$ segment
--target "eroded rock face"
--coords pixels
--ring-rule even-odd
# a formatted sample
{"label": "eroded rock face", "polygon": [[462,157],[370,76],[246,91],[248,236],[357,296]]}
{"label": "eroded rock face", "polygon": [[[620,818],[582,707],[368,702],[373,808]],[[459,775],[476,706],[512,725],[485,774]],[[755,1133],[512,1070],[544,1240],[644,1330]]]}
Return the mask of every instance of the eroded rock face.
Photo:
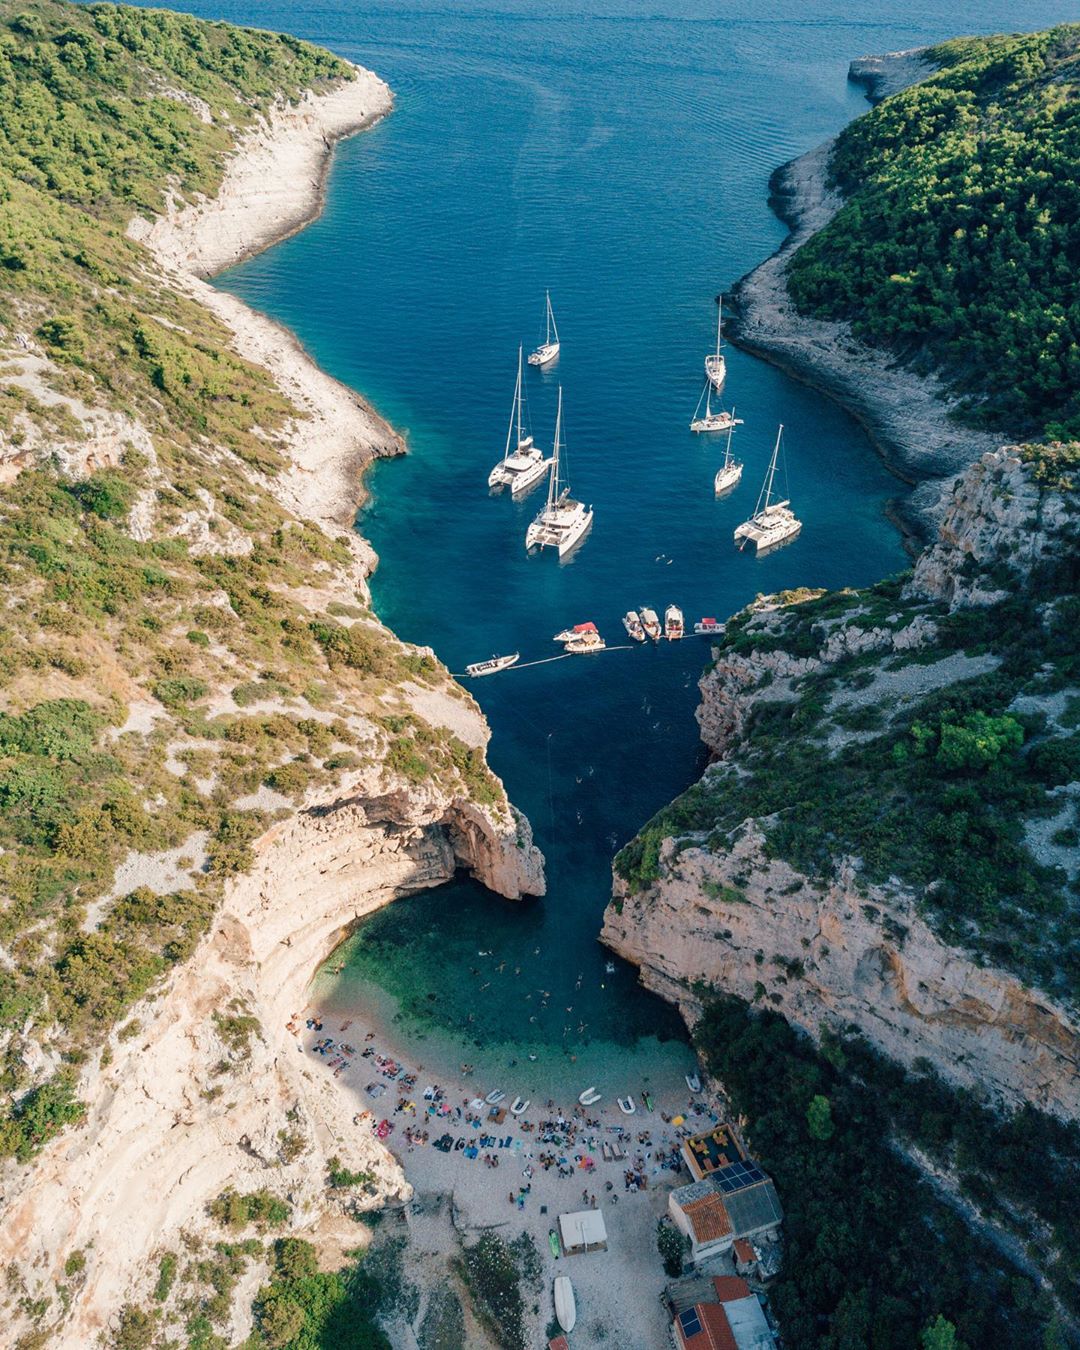
{"label": "eroded rock face", "polygon": [[998,603],[1016,588],[1019,580],[1033,575],[1041,566],[1055,564],[1076,553],[1080,528],[1070,520],[1069,498],[1063,494],[1041,492],[1015,447],[1006,447],[985,454],[954,484],[954,490],[940,528],[938,541],[918,558],[908,592],[913,596],[946,602],[951,608]]}
{"label": "eroded rock face", "polygon": [[[413,1193],[397,1161],[354,1116],[363,1105],[304,1053],[287,1025],[304,1009],[311,974],[357,921],[396,899],[449,880],[459,866],[469,867],[482,882],[510,897],[543,891],[542,860],[525,819],[425,789],[377,788],[378,777],[331,801],[312,801],[258,841],[256,867],[232,885],[210,934],[159,997],[140,1006],[138,1035],[110,1041],[112,1064],[84,1071],[78,1094],[92,1105],[87,1123],[48,1152],[33,1170],[8,1165],[4,1178],[5,1216],[0,1236],[0,1263],[13,1263],[32,1298],[54,1290],[72,1250],[86,1253],[86,1280],[70,1317],[50,1343],[79,1350],[93,1342],[124,1301],[146,1302],[156,1274],[155,1253],[180,1247],[180,1230],[219,1242],[224,1234],[206,1215],[207,1203],[229,1186],[243,1193],[267,1187],[293,1205],[292,1231],[303,1236],[345,1204],[325,1187],[328,1159],[336,1155],[347,1169],[371,1174],[363,1208],[405,1203]],[[246,1055],[223,1042],[216,1018],[236,1011],[257,1020]],[[283,1150],[283,1135],[295,1135],[304,1150],[290,1162]]]}
{"label": "eroded rock face", "polygon": [[[637,894],[617,875],[601,940],[640,968],[642,983],[672,1001],[692,1023],[710,989],[771,1005],[814,1035],[824,1027],[855,1027],[883,1052],[906,1065],[928,1059],[944,1078],[1011,1106],[1027,1102],[1063,1116],[1080,1116],[1080,1022],[1072,1009],[938,936],[917,912],[914,892],[898,882],[868,885],[857,858],[835,857],[829,883],[813,881],[763,848],[771,818],[745,820],[722,841],[703,833],[665,839],[660,846],[659,877]],[[933,650],[943,612],[1028,593],[1036,605],[1041,577],[1056,576],[1056,594],[1069,592],[1067,570],[1077,556],[1075,494],[1040,490],[1031,467],[1014,447],[984,455],[954,482],[938,541],[917,561],[912,579],[893,606],[856,597],[815,624],[798,626],[798,606],[777,596],[755,603],[753,615],[702,678],[698,720],[713,761],[706,775],[738,775],[754,711],[761,703],[798,699],[800,680],[855,657],[880,654],[880,661],[861,665],[860,680],[832,687],[829,706],[877,706],[883,716],[948,685],[993,671],[1001,662],[996,654]],[[860,734],[833,729],[822,746],[823,773],[833,748]],[[911,664],[889,658],[926,647],[926,656]],[[1028,699],[1020,711],[1040,711],[1039,700]]]}
{"label": "eroded rock face", "polygon": [[811,1033],[854,1025],[883,1052],[910,1067],[918,1057],[929,1059],[946,1079],[1012,1105],[1029,1102],[1044,1110],[1071,1116],[1080,1115],[1080,1024],[1050,1000],[1006,972],[976,965],[966,954],[944,944],[914,912],[911,897],[901,888],[859,888],[856,864],[844,861],[833,884],[818,887],[785,863],[765,857],[762,832],[747,821],[724,853],[664,843],[659,881],[636,896],[618,879],[601,936],[606,945],[640,967],[642,983],[677,1004],[692,1025],[700,1011],[701,991],[708,985],[752,1002],[762,1000]]}

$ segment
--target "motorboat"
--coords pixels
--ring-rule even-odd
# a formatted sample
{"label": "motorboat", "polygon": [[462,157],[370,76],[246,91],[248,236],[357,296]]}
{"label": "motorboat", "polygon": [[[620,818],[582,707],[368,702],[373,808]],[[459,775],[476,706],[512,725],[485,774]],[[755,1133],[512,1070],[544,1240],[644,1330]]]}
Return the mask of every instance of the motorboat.
{"label": "motorboat", "polygon": [[601,1095],[594,1086],[590,1086],[584,1092],[580,1094],[578,1100],[580,1105],[591,1106],[601,1100]]}
{"label": "motorboat", "polygon": [[563,630],[554,636],[554,641],[566,644],[587,633],[598,633],[596,626],[591,620]]}
{"label": "motorboat", "polygon": [[535,444],[525,425],[524,399],[522,369],[522,349],[519,345],[518,369],[512,409],[503,458],[492,470],[487,480],[490,488],[510,487],[511,496],[520,496],[538,484],[550,470],[552,463]]}
{"label": "motorboat", "polygon": [[575,634],[565,645],[565,652],[572,654],[584,654],[602,651],[607,647],[605,641],[592,625],[588,625],[580,634]]}
{"label": "motorboat", "polygon": [[643,642],[647,639],[639,617],[635,611],[629,610],[623,618],[623,625],[629,637],[634,641]]}
{"label": "motorboat", "polygon": [[669,640],[679,640],[684,636],[685,630],[683,611],[672,603],[665,611],[665,622],[664,627],[665,637]]}
{"label": "motorboat", "polygon": [[748,542],[753,543],[758,556],[792,541],[801,533],[802,523],[793,513],[788,499],[773,501],[773,489],[782,439],[783,427],[781,423],[764,484],[760,493],[754,514],[734,530],[734,540],[742,550]]}
{"label": "motorboat", "polygon": [[568,1276],[560,1275],[554,1279],[554,1302],[556,1319],[561,1330],[568,1334],[573,1330],[576,1324],[576,1301],[571,1281]]}
{"label": "motorboat", "polygon": [[627,1115],[632,1115],[636,1113],[637,1108],[632,1096],[628,1096],[624,1098],[621,1097],[617,1099],[618,1105],[621,1111]]}
{"label": "motorboat", "polygon": [[724,633],[725,629],[725,625],[713,617],[704,617],[694,624],[694,633],[697,635],[720,635]]}
{"label": "motorboat", "polygon": [[655,611],[647,607],[643,607],[639,612],[642,627],[647,637],[653,641],[659,641],[661,634],[661,628],[658,616]]}
{"label": "motorboat", "polygon": [[477,677],[489,675],[513,666],[520,659],[520,653],[515,652],[509,655],[495,656],[487,660],[466,665],[465,674],[470,677]]}
{"label": "motorboat", "polygon": [[716,391],[720,391],[726,378],[726,360],[723,354],[722,327],[722,295],[718,295],[716,301],[718,309],[716,351],[706,356],[704,366],[707,379]]}
{"label": "motorboat", "polygon": [[578,545],[592,524],[594,514],[592,508],[572,498],[568,482],[562,481],[560,465],[562,426],[562,389],[560,385],[552,467],[549,477],[547,501],[544,507],[527,529],[525,542],[527,550],[555,548],[560,558],[564,557]]}
{"label": "motorboat", "polygon": [[528,364],[539,367],[546,366],[556,359],[560,351],[560,343],[549,292],[545,292],[546,299],[545,320],[545,340],[529,355]]}

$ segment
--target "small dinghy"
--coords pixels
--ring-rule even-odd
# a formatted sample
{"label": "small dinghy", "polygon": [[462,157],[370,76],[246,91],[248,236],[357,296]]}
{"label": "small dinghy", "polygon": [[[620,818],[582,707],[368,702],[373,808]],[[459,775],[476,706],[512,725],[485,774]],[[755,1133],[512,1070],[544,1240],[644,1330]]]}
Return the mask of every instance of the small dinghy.
{"label": "small dinghy", "polygon": [[601,1098],[601,1094],[596,1090],[595,1086],[591,1086],[580,1094],[578,1100],[581,1105],[586,1106],[590,1106],[598,1102]]}
{"label": "small dinghy", "polygon": [[466,666],[465,674],[470,677],[478,677],[492,674],[514,665],[520,659],[520,653],[514,653],[509,655],[495,656],[487,660],[470,664]]}
{"label": "small dinghy", "polygon": [[570,1333],[576,1324],[576,1301],[571,1281],[569,1277],[562,1275],[554,1279],[554,1301],[556,1318],[561,1329],[566,1333]]}
{"label": "small dinghy", "polygon": [[499,1089],[494,1089],[485,1096],[484,1101],[489,1105],[495,1105],[502,1101],[505,1097],[506,1093]]}
{"label": "small dinghy", "polygon": [[510,1113],[515,1116],[520,1116],[527,1110],[530,1104],[530,1100],[524,1100],[519,1096],[514,1099],[514,1101],[510,1107]]}
{"label": "small dinghy", "polygon": [[631,1095],[624,1098],[617,1098],[619,1108],[624,1114],[629,1115],[635,1114],[637,1109]]}
{"label": "small dinghy", "polygon": [[639,612],[640,620],[644,631],[649,639],[653,641],[659,641],[661,633],[661,628],[658,616],[655,611],[648,607],[643,607]]}
{"label": "small dinghy", "polygon": [[695,1073],[685,1075],[685,1080],[691,1093],[696,1094],[700,1093],[702,1088],[700,1077]]}

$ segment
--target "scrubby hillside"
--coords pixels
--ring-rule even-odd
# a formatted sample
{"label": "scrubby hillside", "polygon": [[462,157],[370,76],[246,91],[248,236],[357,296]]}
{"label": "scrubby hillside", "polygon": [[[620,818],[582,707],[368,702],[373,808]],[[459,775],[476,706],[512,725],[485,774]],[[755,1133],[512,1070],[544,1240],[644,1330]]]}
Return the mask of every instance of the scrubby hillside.
{"label": "scrubby hillside", "polygon": [[315,1274],[310,1247],[269,1249],[261,1238],[341,1225],[352,1247],[363,1234],[345,1214],[409,1192],[386,1150],[336,1118],[348,1108],[306,1080],[286,1027],[313,969],[345,926],[374,907],[466,868],[509,896],[543,889],[541,859],[483,756],[488,732],[477,707],[427,651],[403,646],[371,614],[366,582],[373,555],[351,528],[365,461],[402,448],[393,431],[355,397],[320,374],[282,332],[132,238],[131,219],[168,212],[180,231],[199,226],[181,211],[236,178],[229,156],[252,135],[265,157],[283,133],[311,143],[306,192],[332,139],[390,109],[389,91],[376,78],[302,42],[156,11],[40,0],[0,15],[0,681],[0,1256],[8,1275],[0,1341],[30,1345],[149,1344],[155,1335],[207,1346],[245,1339],[261,1281],[255,1344],[316,1343],[350,1298],[351,1344],[381,1344],[359,1302],[364,1281]]}
{"label": "scrubby hillside", "polygon": [[1069,438],[1080,433],[1080,74],[1080,25],[1072,24],[1035,34],[958,40],[927,50],[923,58],[940,69],[887,99],[839,135],[830,162],[831,179],[846,200],[838,214],[791,257],[787,272],[789,290],[803,313],[826,319],[850,319],[855,335],[925,370],[940,371],[961,400],[959,412],[967,422],[1023,435]]}
{"label": "scrubby hillside", "polygon": [[[730,621],[704,677],[699,721],[714,760],[700,781],[663,811],[618,855],[603,940],[640,967],[644,982],[679,1005],[697,1027],[698,1042],[784,1186],[794,1249],[784,1297],[785,1330],[799,1345],[910,1344],[922,1311],[957,1317],[978,1345],[1014,1333],[1035,1301],[1032,1277],[1053,1292],[1039,1316],[1075,1320],[1079,1233],[1056,1197],[1075,1188],[1080,1168],[1080,508],[1077,446],[1051,445],[989,452],[956,482],[938,541],[907,575],[860,592],[799,591],[762,598]],[[1024,1277],[1007,1294],[995,1287],[998,1256],[978,1240],[966,1256],[971,1283],[953,1287],[958,1244],[941,1201],[990,1241]],[[824,1217],[842,1212],[827,1257],[814,1246]],[[808,1042],[759,1012],[778,1013],[819,1042],[821,1055]],[[838,1112],[834,1142],[825,1104],[806,1116],[815,1097],[832,1098]],[[915,1258],[922,1265],[915,1284],[930,1304],[909,1300]],[[830,1284],[821,1267],[845,1271],[842,1284]]]}

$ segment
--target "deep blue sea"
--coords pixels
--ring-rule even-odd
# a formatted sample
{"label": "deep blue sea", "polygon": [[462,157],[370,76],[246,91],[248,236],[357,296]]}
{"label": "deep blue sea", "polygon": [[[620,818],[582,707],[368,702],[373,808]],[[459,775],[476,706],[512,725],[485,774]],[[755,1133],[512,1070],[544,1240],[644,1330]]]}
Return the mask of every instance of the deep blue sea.
{"label": "deep blue sea", "polygon": [[[541,7],[515,0],[441,3],[203,0],[185,7],[201,15],[291,31],[376,69],[396,91],[396,111],[372,131],[338,147],[324,216],[308,229],[223,277],[220,284],[289,325],[325,369],[362,392],[407,436],[410,456],[374,467],[359,525],[383,559],[372,586],[378,612],[402,637],[432,646],[454,672],[495,652],[521,650],[523,661],[553,654],[552,633],[588,618],[615,644],[627,606],[681,604],[690,623],[703,615],[727,616],[760,593],[783,587],[863,585],[903,568],[906,559],[882,506],[903,487],[890,477],[857,424],[819,394],[731,347],[725,400],[746,420],[735,441],[746,468],[742,488],[722,502],[711,494],[721,441],[688,432],[715,323],[714,296],[779,245],[785,231],[766,206],[769,173],[867,109],[862,92],[845,81],[850,58],[976,32],[1044,26],[1077,15],[1076,4],[865,0],[844,7],[829,0],[553,0]],[[698,774],[703,762],[693,715],[707,644],[693,639],[512,671],[472,685],[492,725],[490,761],[531,821],[548,861],[548,898],[513,906],[465,882],[395,905],[367,924],[347,948],[348,969],[324,997],[344,1005],[377,996],[385,1008],[473,1039],[566,1050],[676,1031],[670,1010],[639,991],[629,968],[610,974],[596,939],[609,893],[611,854]],[[489,498],[485,476],[502,452],[519,344],[537,342],[549,286],[563,341],[557,365],[526,376],[533,433],[548,447],[561,382],[571,485],[597,511],[591,535],[570,564],[526,556],[522,537],[539,502]],[[732,529],[753,507],[778,422],[784,422],[790,493],[805,528],[795,544],[761,561],[732,547]]]}

